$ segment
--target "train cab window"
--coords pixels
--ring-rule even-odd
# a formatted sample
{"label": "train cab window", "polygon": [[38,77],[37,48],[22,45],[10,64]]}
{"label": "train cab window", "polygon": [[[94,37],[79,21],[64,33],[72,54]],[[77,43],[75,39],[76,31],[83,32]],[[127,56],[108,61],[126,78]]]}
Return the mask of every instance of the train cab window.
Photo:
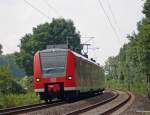
{"label": "train cab window", "polygon": [[66,70],[66,58],[67,52],[66,50],[60,51],[56,51],[48,50],[46,51],[40,52],[40,54],[41,64],[43,77],[60,77],[65,76]]}

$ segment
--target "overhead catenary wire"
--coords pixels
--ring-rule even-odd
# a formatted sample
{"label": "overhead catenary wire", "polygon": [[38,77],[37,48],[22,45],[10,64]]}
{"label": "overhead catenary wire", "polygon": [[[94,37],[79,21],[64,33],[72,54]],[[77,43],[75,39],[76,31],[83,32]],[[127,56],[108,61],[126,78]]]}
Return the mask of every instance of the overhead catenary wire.
{"label": "overhead catenary wire", "polygon": [[88,43],[89,42],[95,38],[96,37],[80,37],[83,38],[90,38],[88,40],[83,43],[84,44]]}
{"label": "overhead catenary wire", "polygon": [[23,1],[35,10],[48,19],[51,20],[51,18],[49,16],[39,9],[26,0]]}
{"label": "overhead catenary wire", "polygon": [[117,40],[119,43],[120,45],[120,38],[115,28],[111,22],[110,18],[107,14],[104,7],[103,6],[102,2],[100,1],[102,0],[98,0],[100,6],[108,22],[114,33],[117,38]]}
{"label": "overhead catenary wire", "polygon": [[115,24],[117,29],[118,29],[119,34],[121,35],[121,31],[119,25],[118,25],[116,17],[113,11],[109,0],[107,0],[108,7],[112,16],[112,18]]}
{"label": "overhead catenary wire", "polygon": [[47,1],[49,0],[44,0],[42,1],[46,3],[45,4],[50,8],[48,9],[52,9],[59,17],[63,17],[57,9],[52,5]]}

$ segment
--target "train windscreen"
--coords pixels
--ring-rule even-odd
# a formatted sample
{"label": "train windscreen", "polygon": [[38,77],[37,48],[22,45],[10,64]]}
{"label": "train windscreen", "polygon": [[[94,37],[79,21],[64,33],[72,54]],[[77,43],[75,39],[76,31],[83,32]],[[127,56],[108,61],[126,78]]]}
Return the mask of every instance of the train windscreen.
{"label": "train windscreen", "polygon": [[47,51],[40,52],[40,54],[41,64],[43,77],[60,77],[65,75],[66,71],[66,59],[67,51],[56,51],[58,50],[54,51],[49,50]]}

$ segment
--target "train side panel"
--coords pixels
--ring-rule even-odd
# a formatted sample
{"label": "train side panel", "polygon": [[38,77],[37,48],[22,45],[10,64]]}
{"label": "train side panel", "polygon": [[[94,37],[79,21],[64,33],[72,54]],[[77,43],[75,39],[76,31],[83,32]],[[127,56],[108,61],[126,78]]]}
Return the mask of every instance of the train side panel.
{"label": "train side panel", "polygon": [[77,79],[76,83],[77,81],[77,85],[76,89],[81,91],[82,92],[94,91],[98,90],[102,91],[104,88],[104,73],[101,67],[99,67],[99,66],[87,61],[88,60],[84,60],[83,58],[75,56],[75,76],[77,77],[76,81]]}

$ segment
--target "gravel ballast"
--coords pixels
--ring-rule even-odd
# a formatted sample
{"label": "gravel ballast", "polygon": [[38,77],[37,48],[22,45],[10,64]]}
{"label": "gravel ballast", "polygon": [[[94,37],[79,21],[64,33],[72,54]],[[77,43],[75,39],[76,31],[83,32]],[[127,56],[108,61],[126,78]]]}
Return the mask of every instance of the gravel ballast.
{"label": "gravel ballast", "polygon": [[125,111],[120,115],[150,115],[150,100],[147,100],[149,99],[145,96],[140,95],[136,93],[134,93],[135,97],[135,100],[131,106]]}

